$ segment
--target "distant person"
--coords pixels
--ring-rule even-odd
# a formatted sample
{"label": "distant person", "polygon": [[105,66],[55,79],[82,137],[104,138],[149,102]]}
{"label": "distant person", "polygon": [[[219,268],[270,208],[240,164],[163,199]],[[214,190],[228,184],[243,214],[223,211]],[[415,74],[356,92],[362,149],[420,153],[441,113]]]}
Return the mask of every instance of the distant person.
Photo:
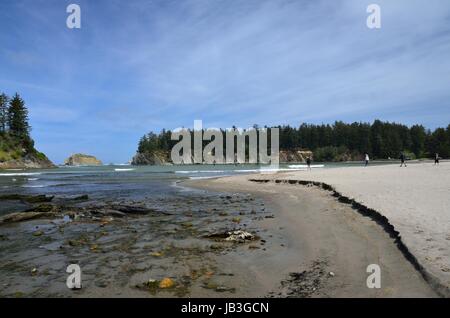
{"label": "distant person", "polygon": [[369,156],[366,152],[365,157],[365,165],[366,167],[369,163],[369,159],[370,160]]}
{"label": "distant person", "polygon": [[308,170],[311,170],[311,158],[309,157],[307,157],[306,161]]}
{"label": "distant person", "polygon": [[404,153],[401,153],[400,157],[401,163],[400,167],[402,167],[404,165],[406,167],[407,167],[406,162],[406,155],[405,157]]}
{"label": "distant person", "polygon": [[435,154],[435,159],[434,163],[435,165],[439,165],[439,160],[440,158],[438,153]]}

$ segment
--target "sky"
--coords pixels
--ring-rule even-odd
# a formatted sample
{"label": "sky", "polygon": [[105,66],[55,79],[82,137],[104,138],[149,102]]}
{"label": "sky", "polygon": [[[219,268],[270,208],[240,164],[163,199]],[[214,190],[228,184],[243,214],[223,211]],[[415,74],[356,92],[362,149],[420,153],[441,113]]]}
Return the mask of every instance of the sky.
{"label": "sky", "polygon": [[[450,0],[270,0],[129,0],[0,0],[0,91],[10,95],[18,92],[24,99],[29,110],[30,122],[36,147],[56,163],[60,163],[71,154],[80,152],[94,155],[106,163],[123,163],[129,161],[136,151],[139,138],[150,131],[158,132],[163,128],[192,127],[195,119],[202,119],[204,127],[242,127],[285,124],[297,126],[303,122],[321,124],[341,120],[345,122],[383,120],[400,122],[408,125],[419,123],[430,129],[450,124]],[[369,29],[366,24],[367,5],[377,3],[381,9],[381,29]],[[81,29],[68,29],[66,7],[73,2],[81,7]]]}

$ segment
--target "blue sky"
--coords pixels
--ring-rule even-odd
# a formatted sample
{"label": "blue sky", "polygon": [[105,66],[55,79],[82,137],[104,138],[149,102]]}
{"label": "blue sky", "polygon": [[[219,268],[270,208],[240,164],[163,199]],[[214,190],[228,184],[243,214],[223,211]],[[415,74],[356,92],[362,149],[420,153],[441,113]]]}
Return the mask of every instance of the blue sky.
{"label": "blue sky", "polygon": [[[95,155],[107,163],[127,162],[134,154],[139,137],[150,130],[158,131],[162,128],[192,127],[194,119],[202,119],[205,127],[221,127],[281,124],[297,125],[301,122],[330,123],[335,120],[352,121],[371,121],[376,118],[408,124],[420,123],[429,128],[449,125],[450,119],[450,2],[446,0],[349,0],[343,1],[277,0],[164,0],[158,1],[80,0],[0,0],[0,90],[10,95],[17,91],[23,96],[29,108],[32,133],[37,147],[58,164],[72,153],[81,152]],[[381,6],[382,29],[372,31],[366,27],[366,6],[375,2]],[[66,27],[66,8],[71,2],[81,6],[82,29],[72,30]]]}

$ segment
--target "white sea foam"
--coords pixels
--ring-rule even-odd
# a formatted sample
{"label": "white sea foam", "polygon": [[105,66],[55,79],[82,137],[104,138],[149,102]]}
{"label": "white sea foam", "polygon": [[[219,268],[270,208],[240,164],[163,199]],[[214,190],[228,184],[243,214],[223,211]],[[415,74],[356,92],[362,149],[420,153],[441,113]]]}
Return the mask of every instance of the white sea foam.
{"label": "white sea foam", "polygon": [[223,177],[223,175],[219,176],[194,176],[188,177],[193,180],[206,179],[210,179],[219,177]]}
{"label": "white sea foam", "polygon": [[181,170],[179,171],[175,171],[175,173],[183,174],[194,173],[200,173],[201,171],[194,170],[192,171],[185,171]]}
{"label": "white sea foam", "polygon": [[0,176],[26,176],[37,175],[41,175],[41,173],[35,172],[31,172],[25,173],[26,172],[22,173],[0,173]]}
{"label": "white sea foam", "polygon": [[[289,171],[302,171],[307,169],[307,165],[293,165],[288,168],[265,168],[245,169],[223,170],[187,170],[183,170],[175,171],[175,173],[182,174],[198,174],[207,173],[211,174],[218,173],[216,174],[227,173],[249,173],[266,172]],[[323,165],[315,165],[314,168],[319,168],[323,167]]]}
{"label": "white sea foam", "polygon": [[[300,165],[290,165],[287,167],[292,168],[307,168],[308,166],[304,164]],[[320,165],[311,165],[311,168],[324,168],[324,165],[322,164],[318,164]]]}
{"label": "white sea foam", "polygon": [[47,186],[45,185],[23,185],[20,187],[27,188],[42,188]]}
{"label": "white sea foam", "polygon": [[114,170],[118,172],[125,171],[133,171],[136,169],[132,168],[115,168]]}

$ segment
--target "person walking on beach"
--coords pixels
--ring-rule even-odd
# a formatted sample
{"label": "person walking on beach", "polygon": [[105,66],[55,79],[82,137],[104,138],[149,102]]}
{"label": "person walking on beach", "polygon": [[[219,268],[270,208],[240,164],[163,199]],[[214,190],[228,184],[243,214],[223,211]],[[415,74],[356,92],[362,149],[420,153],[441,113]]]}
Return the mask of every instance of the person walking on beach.
{"label": "person walking on beach", "polygon": [[439,165],[439,161],[440,157],[439,159],[439,154],[437,153],[436,152],[435,157],[434,165]]}
{"label": "person walking on beach", "polygon": [[311,158],[309,157],[307,157],[306,161],[308,170],[311,170]]}
{"label": "person walking on beach", "polygon": [[400,167],[402,167],[404,165],[406,167],[407,167],[406,162],[406,158],[403,152],[402,152],[400,156],[401,163]]}
{"label": "person walking on beach", "polygon": [[365,166],[368,166],[369,162],[370,159],[368,154],[366,152],[365,157]]}

